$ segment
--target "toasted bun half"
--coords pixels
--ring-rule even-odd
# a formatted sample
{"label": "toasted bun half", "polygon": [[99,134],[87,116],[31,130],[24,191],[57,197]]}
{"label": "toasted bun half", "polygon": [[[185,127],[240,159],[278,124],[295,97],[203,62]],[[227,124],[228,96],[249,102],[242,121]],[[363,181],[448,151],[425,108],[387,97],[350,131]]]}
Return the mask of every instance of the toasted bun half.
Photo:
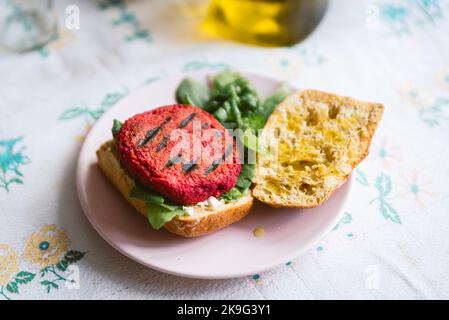
{"label": "toasted bun half", "polygon": [[350,98],[313,90],[305,90],[293,94],[284,100],[274,111],[269,118],[260,137],[262,143],[269,148],[270,152],[260,155],[256,167],[255,186],[253,190],[253,196],[259,200],[274,207],[289,207],[308,208],[320,205],[340,186],[345,182],[351,172],[366,156],[374,133],[382,116],[384,107],[380,104],[364,102]]}
{"label": "toasted bun half", "polygon": [[[164,228],[173,233],[185,237],[195,237],[207,234],[216,231],[229,225],[241,219],[248,214],[253,204],[253,198],[249,192],[248,195],[244,196],[237,201],[226,203],[216,209],[209,209],[208,207],[194,206],[195,216],[189,216],[185,215],[176,217],[172,220],[164,225]],[[128,202],[141,214],[146,217],[147,205],[144,201],[129,196],[131,190],[135,187],[134,179],[125,171],[117,157],[115,150],[115,144],[112,139],[102,145],[97,151],[98,165],[106,176]]]}

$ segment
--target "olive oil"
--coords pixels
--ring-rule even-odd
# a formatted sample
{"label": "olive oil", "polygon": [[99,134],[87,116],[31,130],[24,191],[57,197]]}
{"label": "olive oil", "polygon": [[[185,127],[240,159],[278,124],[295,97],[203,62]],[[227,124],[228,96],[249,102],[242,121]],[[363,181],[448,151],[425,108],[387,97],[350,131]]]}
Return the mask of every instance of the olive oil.
{"label": "olive oil", "polygon": [[212,0],[208,12],[203,28],[209,35],[218,36],[245,43],[263,46],[286,46],[294,44],[300,41],[304,38],[314,29],[321,19],[327,6],[327,0]]}

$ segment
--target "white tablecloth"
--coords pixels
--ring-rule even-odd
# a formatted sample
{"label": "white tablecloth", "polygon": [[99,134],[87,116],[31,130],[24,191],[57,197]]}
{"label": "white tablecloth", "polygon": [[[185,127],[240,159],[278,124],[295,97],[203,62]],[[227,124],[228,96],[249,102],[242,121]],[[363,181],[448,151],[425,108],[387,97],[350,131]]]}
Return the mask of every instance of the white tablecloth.
{"label": "white tablecloth", "polygon": [[[64,10],[72,1],[55,1],[60,18],[60,37],[41,50],[21,55],[0,54],[0,298],[21,299],[98,299],[261,298],[449,298],[449,91],[449,1],[427,0],[332,1],[323,21],[311,36],[295,47],[270,49],[253,47],[217,40],[205,40],[195,34],[195,23],[201,8],[192,1],[134,0],[116,4],[99,1],[75,1],[81,12],[81,30],[69,30],[64,27]],[[356,181],[345,206],[345,214],[336,227],[314,248],[296,259],[268,272],[239,279],[210,281],[180,278],[151,270],[123,256],[107,244],[92,228],[82,213],[75,190],[75,164],[84,135],[103,112],[121,98],[144,84],[170,75],[203,69],[213,72],[227,67],[237,70],[255,72],[291,82],[301,88],[313,88],[383,103],[386,108],[384,117],[373,141],[370,154],[354,173]]]}

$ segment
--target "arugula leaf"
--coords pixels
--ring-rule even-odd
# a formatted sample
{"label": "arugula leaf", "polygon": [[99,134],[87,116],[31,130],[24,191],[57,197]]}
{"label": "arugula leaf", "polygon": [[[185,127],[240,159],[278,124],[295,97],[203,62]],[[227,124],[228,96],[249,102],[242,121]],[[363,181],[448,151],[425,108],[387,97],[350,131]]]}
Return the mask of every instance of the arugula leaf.
{"label": "arugula leaf", "polygon": [[119,132],[122,126],[122,122],[116,119],[113,120],[113,125],[111,130],[112,132],[113,137],[115,138],[116,136]]}
{"label": "arugula leaf", "polygon": [[239,189],[240,188],[234,187],[229,191],[221,195],[220,198],[225,200],[228,201],[235,201],[239,199],[242,195],[242,194]]}
{"label": "arugula leaf", "polygon": [[254,179],[255,175],[255,169],[253,164],[244,164],[242,167],[241,175],[242,173],[245,177],[246,178],[252,181]]}
{"label": "arugula leaf", "polygon": [[193,101],[192,100],[188,94],[186,94],[185,97],[185,104],[186,104],[190,105],[195,106],[196,104],[198,104]]}
{"label": "arugula leaf", "polygon": [[254,178],[255,174],[254,169],[254,165],[250,164],[243,164],[242,169],[235,185],[231,190],[226,193],[221,195],[220,198],[229,201],[235,201],[239,199],[244,194],[245,194],[250,187],[252,183],[252,179]]}
{"label": "arugula leaf", "polygon": [[227,112],[225,108],[224,107],[220,107],[213,114],[216,119],[221,122],[225,122],[228,118]]}
{"label": "arugula leaf", "polygon": [[288,83],[283,83],[262,103],[261,103],[256,91],[251,85],[248,80],[238,73],[229,71],[225,71],[216,75],[212,80],[213,86],[210,100],[207,104],[207,110],[213,113],[216,118],[224,125],[228,128],[252,129],[257,137],[257,130],[263,128],[269,116],[277,105],[285,99],[290,93],[291,89]]}
{"label": "arugula leaf", "polygon": [[263,128],[269,116],[277,105],[285,99],[290,94],[291,90],[289,84],[285,82],[281,85],[262,103],[261,103],[257,93],[248,80],[238,73],[227,70],[215,75],[212,79],[212,88],[210,92],[207,86],[193,79],[189,78],[184,79],[178,87],[176,91],[176,100],[180,103],[190,104],[202,108],[211,113],[227,128],[253,129],[255,131]]}
{"label": "arugula leaf", "polygon": [[176,91],[175,95],[177,103],[184,104],[188,104],[204,109],[206,105],[210,98],[210,93],[208,87],[198,81],[191,78],[186,78],[181,82]]}
{"label": "arugula leaf", "polygon": [[242,175],[239,175],[239,176],[235,185],[239,187],[244,190],[249,188],[251,186],[252,182],[253,181],[249,180]]}
{"label": "arugula leaf", "polygon": [[236,72],[225,71],[218,74],[212,79],[212,89],[211,98],[207,105],[207,110],[213,112],[223,107],[226,111],[226,118],[223,118],[224,112],[218,113],[222,116],[219,120],[222,122],[237,122],[241,128],[241,119],[260,106],[259,98],[256,91],[251,85],[249,81]]}
{"label": "arugula leaf", "polygon": [[235,81],[241,78],[241,76],[239,73],[230,71],[229,70],[225,70],[214,77],[213,82],[214,90],[218,91],[223,90],[226,86]]}
{"label": "arugula leaf", "polygon": [[263,102],[262,107],[262,114],[267,118],[269,117],[277,105],[278,105],[291,93],[291,89],[290,85],[286,82],[284,82]]}
{"label": "arugula leaf", "polygon": [[266,122],[267,118],[262,112],[255,112],[248,116],[249,117],[244,118],[242,123],[244,128],[250,128],[256,131],[263,128]]}
{"label": "arugula leaf", "polygon": [[247,128],[241,138],[244,145],[246,147],[251,150],[257,151],[257,146],[258,142],[257,137],[253,132],[252,130],[248,129]]}
{"label": "arugula leaf", "polygon": [[243,121],[244,126],[255,130],[262,129],[265,125],[268,118],[276,107],[278,105],[291,93],[290,85],[285,81],[280,87],[267,98],[257,110],[252,113],[246,118]]}
{"label": "arugula leaf", "polygon": [[269,153],[265,147],[264,143],[262,143],[254,132],[254,130],[248,128],[241,134],[237,135],[237,139],[239,140],[240,145],[243,145],[245,149],[244,152],[244,156],[245,162],[251,158],[251,162],[255,160],[257,155],[266,155]]}

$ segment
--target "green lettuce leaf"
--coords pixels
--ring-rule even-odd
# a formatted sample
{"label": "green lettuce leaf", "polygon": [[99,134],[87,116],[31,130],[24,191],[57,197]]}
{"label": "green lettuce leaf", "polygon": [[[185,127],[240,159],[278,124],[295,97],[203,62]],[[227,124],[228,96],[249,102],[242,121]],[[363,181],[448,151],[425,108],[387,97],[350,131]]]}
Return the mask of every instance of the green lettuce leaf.
{"label": "green lettuce leaf", "polygon": [[144,201],[150,204],[163,204],[166,200],[163,196],[149,189],[137,185],[131,190],[130,195],[131,197]]}
{"label": "green lettuce leaf", "polygon": [[148,206],[147,213],[147,218],[150,224],[153,228],[157,230],[164,226],[168,222],[177,216],[185,214],[182,208],[183,207],[160,204],[152,204]]}
{"label": "green lettuce leaf", "polygon": [[116,119],[113,120],[113,125],[111,130],[112,132],[113,137],[115,138],[116,136],[119,132],[122,126],[122,122]]}
{"label": "green lettuce leaf", "polygon": [[146,202],[147,206],[147,218],[151,226],[155,229],[159,229],[166,223],[171,221],[174,217],[185,214],[181,205],[169,204],[166,198],[154,191],[137,184],[130,192],[130,196],[132,197]]}

